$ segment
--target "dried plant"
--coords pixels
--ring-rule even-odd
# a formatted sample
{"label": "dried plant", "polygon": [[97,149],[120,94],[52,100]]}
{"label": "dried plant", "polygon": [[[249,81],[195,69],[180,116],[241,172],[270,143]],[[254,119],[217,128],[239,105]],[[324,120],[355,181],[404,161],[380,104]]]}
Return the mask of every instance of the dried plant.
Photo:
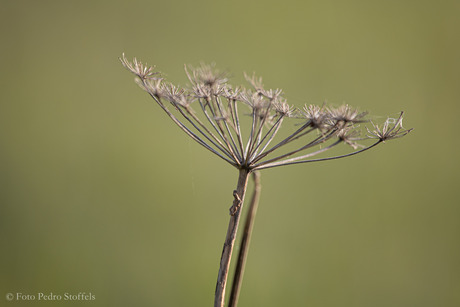
{"label": "dried plant", "polygon": [[[347,105],[336,107],[327,106],[305,105],[301,110],[289,105],[279,89],[265,89],[261,79],[253,75],[244,75],[251,88],[235,87],[228,84],[228,75],[224,72],[219,71],[212,65],[203,64],[198,67],[184,67],[190,84],[187,88],[178,87],[165,81],[154,68],[140,62],[135,58],[130,63],[123,54],[119,61],[136,76],[136,83],[148,93],[173,121],[182,130],[196,142],[223,160],[239,170],[237,186],[233,193],[233,203],[229,210],[230,219],[221,257],[215,293],[214,307],[224,306],[226,285],[232,253],[250,174],[254,176],[254,192],[249,208],[235,271],[235,275],[229,300],[229,306],[236,306],[240,289],[246,256],[260,192],[259,171],[265,169],[288,165],[324,161],[348,157],[368,150],[388,140],[401,137],[409,133],[413,129],[404,129],[402,125],[403,111],[397,119],[389,118],[380,126],[371,122],[372,128],[366,127],[367,134],[361,135],[361,124],[369,122],[366,118],[367,113]],[[349,151],[344,154],[342,149],[336,154],[332,153],[331,149],[339,148],[341,144],[348,145]],[[280,129],[285,121],[293,122],[289,127]],[[241,112],[240,107],[246,107],[245,111]]]}

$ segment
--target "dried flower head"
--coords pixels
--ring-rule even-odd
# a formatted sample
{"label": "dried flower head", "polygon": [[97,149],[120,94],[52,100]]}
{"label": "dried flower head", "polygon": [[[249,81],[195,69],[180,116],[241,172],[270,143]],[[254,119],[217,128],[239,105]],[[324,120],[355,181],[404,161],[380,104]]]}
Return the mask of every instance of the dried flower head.
{"label": "dried flower head", "polygon": [[225,86],[222,93],[222,97],[223,97],[229,100],[235,101],[239,100],[240,101],[242,100],[241,96],[243,91],[241,87],[232,88],[230,85],[226,85],[228,86]]}
{"label": "dried flower head", "polygon": [[209,64],[201,63],[201,65],[195,68],[191,66],[188,69],[185,65],[185,70],[188,78],[191,83],[195,85],[200,84],[205,86],[212,87],[215,85],[223,84],[228,82],[227,73],[219,71],[215,67],[215,63]]}
{"label": "dried flower head", "polygon": [[344,104],[346,105],[342,105],[337,108],[327,108],[327,112],[329,113],[329,116],[333,121],[347,123],[357,123],[364,122],[366,121],[362,120],[365,115],[367,115],[367,112],[359,112],[358,109],[350,107],[348,104]]}
{"label": "dried flower head", "polygon": [[[143,64],[134,58],[130,63],[123,54],[120,60],[124,66],[138,77],[138,84],[149,93],[174,122],[188,135],[198,143],[230,164],[240,169],[256,170],[293,164],[321,161],[345,157],[367,150],[388,139],[402,137],[412,130],[402,129],[402,114],[396,121],[387,120],[381,127],[372,123],[374,129],[372,131],[367,128],[368,136],[359,138],[359,123],[366,123],[366,112],[360,112],[346,104],[335,108],[327,106],[305,105],[302,111],[290,106],[282,95],[282,89],[264,89],[262,78],[245,74],[246,79],[253,89],[249,90],[241,87],[231,87],[228,83],[227,74],[216,69],[214,65],[201,64],[197,67],[186,67],[186,73],[191,84],[189,87],[179,88],[162,80],[154,68]],[[312,159],[313,156],[326,153],[340,144],[350,145],[355,151],[346,154],[334,155],[322,158]],[[285,119],[293,120],[298,127],[287,136],[277,137]],[[356,142],[365,139],[377,139],[376,143],[366,146],[360,145]],[[238,109],[241,104],[246,105],[251,111],[248,117],[246,112],[241,116]],[[171,103],[179,114],[174,115],[165,104],[164,101]],[[202,111],[197,113],[192,107],[192,102]],[[243,131],[242,127],[249,127],[249,131]]]}
{"label": "dried flower head", "polygon": [[162,78],[155,78],[153,79],[146,79],[144,80],[140,79],[136,79],[135,81],[140,87],[146,91],[151,93],[155,96],[159,98],[164,96],[165,92],[165,85]]}
{"label": "dried flower head", "polygon": [[154,66],[149,66],[140,62],[134,57],[132,62],[129,62],[125,56],[124,52],[121,57],[120,60],[121,62],[125,68],[126,68],[141,79],[147,79],[158,78],[155,76],[159,73],[154,71]]}
{"label": "dried flower head", "polygon": [[377,125],[371,122],[374,128],[372,131],[366,127],[369,134],[369,138],[374,138],[378,139],[383,142],[387,140],[401,137],[406,135],[414,129],[404,129],[402,125],[403,116],[404,112],[401,112],[398,119],[391,118],[387,118],[387,119],[382,126]]}
{"label": "dried flower head", "polygon": [[365,146],[357,143],[357,141],[361,140],[361,138],[359,138],[360,132],[352,127],[347,127],[338,131],[337,136],[340,139],[346,144],[350,146],[355,150],[359,148],[365,148]]}
{"label": "dried flower head", "polygon": [[273,102],[273,103],[275,111],[279,114],[277,115],[281,115],[285,117],[293,117],[296,112],[296,109],[292,106],[289,105],[285,99],[282,99],[278,100],[278,99]]}
{"label": "dried flower head", "polygon": [[324,110],[324,107],[320,107],[316,105],[305,105],[302,113],[308,121],[310,126],[321,131],[325,130],[326,126],[330,126],[329,121],[329,113]]}
{"label": "dried flower head", "polygon": [[181,88],[177,87],[172,84],[168,84],[163,86],[163,90],[162,93],[165,99],[167,100],[176,107],[180,106],[183,107],[188,107],[193,100],[189,95],[187,95],[185,90]]}
{"label": "dried flower head", "polygon": [[262,77],[256,77],[255,73],[251,74],[253,75],[251,76],[246,73],[244,73],[244,76],[248,83],[253,87],[256,92],[260,92],[260,93],[264,91],[264,86],[262,81]]}

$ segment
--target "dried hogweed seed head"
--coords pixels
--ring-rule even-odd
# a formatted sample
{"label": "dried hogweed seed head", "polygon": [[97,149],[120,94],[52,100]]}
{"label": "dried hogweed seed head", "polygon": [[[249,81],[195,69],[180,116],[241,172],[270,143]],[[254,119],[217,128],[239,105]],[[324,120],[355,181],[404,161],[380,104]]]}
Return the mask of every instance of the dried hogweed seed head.
{"label": "dried hogweed seed head", "polygon": [[[135,58],[130,63],[124,55],[119,59],[125,67],[138,77],[136,82],[148,92],[180,129],[202,146],[232,165],[240,169],[257,170],[286,165],[329,160],[353,155],[367,150],[388,139],[402,137],[412,130],[402,129],[402,113],[399,119],[388,120],[381,126],[374,125],[373,131],[367,129],[369,135],[359,138],[359,127],[357,123],[365,122],[365,113],[346,105],[335,108],[323,106],[305,105],[302,111],[290,106],[282,96],[282,89],[265,89],[261,78],[245,74],[245,78],[252,86],[252,91],[238,87],[234,88],[227,84],[227,74],[217,70],[214,65],[203,64],[196,68],[190,66],[185,68],[191,86],[180,88],[165,82],[152,67],[143,64]],[[330,153],[330,149],[342,143],[350,145],[356,150],[351,153],[316,159],[311,158],[317,154]],[[288,136],[278,133],[288,117],[294,120],[303,120]],[[247,105],[251,111],[250,116],[240,117],[238,108],[241,103]],[[356,151],[361,146],[356,142],[365,139],[378,139],[375,143]],[[191,106],[198,106],[202,113],[195,112]],[[170,102],[174,109],[170,111],[165,101]]]}
{"label": "dried hogweed seed head", "polygon": [[280,89],[272,90],[274,89],[270,89],[266,90],[263,90],[259,93],[264,96],[268,99],[273,101],[279,99],[282,93],[282,90]]}
{"label": "dried hogweed seed head", "polygon": [[136,79],[135,81],[140,87],[158,98],[162,98],[164,95],[165,90],[165,86],[162,78],[157,78],[159,79],[145,79],[147,80]]}
{"label": "dried hogweed seed head", "polygon": [[242,97],[241,99],[242,88],[240,87],[232,88],[232,87],[228,85],[224,87],[224,89],[221,96],[227,99],[235,101],[237,100],[241,101]]}
{"label": "dried hogweed seed head", "polygon": [[289,105],[285,99],[279,100],[278,99],[273,102],[274,110],[280,115],[287,117],[292,117],[295,113],[296,109],[292,106],[289,106]]}
{"label": "dried hogweed seed head", "polygon": [[404,129],[402,125],[403,116],[404,112],[401,112],[399,118],[397,119],[392,118],[388,118],[381,127],[371,122],[375,130],[370,130],[366,127],[369,134],[368,137],[378,139],[381,141],[385,141],[391,139],[398,138],[406,135],[414,129]]}
{"label": "dried hogweed seed head", "polygon": [[363,148],[366,146],[357,143],[356,141],[361,140],[359,137],[360,133],[360,132],[352,127],[345,127],[338,131],[337,136],[340,139],[346,144],[351,146],[354,149]]}
{"label": "dried hogweed seed head", "polygon": [[327,112],[329,113],[329,117],[333,120],[337,122],[350,123],[357,123],[364,122],[366,121],[362,120],[365,115],[367,115],[367,112],[361,112],[361,113],[355,108],[351,108],[348,104],[344,104],[337,108],[327,108]]}
{"label": "dried hogweed seed head", "polygon": [[256,92],[260,92],[260,93],[264,91],[264,86],[262,81],[262,77],[256,77],[255,73],[254,72],[252,76],[250,76],[246,73],[244,73],[244,76],[248,83],[250,83]]}
{"label": "dried hogweed seed head", "polygon": [[269,107],[270,101],[266,99],[265,98],[264,96],[259,94],[258,92],[254,92],[249,90],[244,90],[246,91],[242,92],[239,98],[242,102],[248,105],[253,111],[256,115],[261,116],[262,116],[262,112],[268,108]]}
{"label": "dried hogweed seed head", "polygon": [[172,84],[168,84],[164,86],[163,93],[164,98],[174,105],[175,107],[179,106],[187,108],[193,100],[192,99],[186,92],[186,90],[175,86]]}
{"label": "dried hogweed seed head", "polygon": [[190,67],[185,66],[185,70],[188,78],[192,84],[201,84],[205,86],[212,87],[215,85],[223,84],[228,81],[227,74],[226,72],[222,72],[216,69],[214,63],[208,64],[201,63],[201,66],[196,67],[188,66]]}
{"label": "dried hogweed seed head", "polygon": [[132,73],[136,75],[141,79],[148,79],[157,78],[158,72],[154,71],[155,66],[149,66],[138,61],[137,58],[133,58],[133,61],[131,62],[126,58],[124,53],[123,53],[121,58],[119,58],[124,67],[131,71]]}
{"label": "dried hogweed seed head", "polygon": [[316,105],[305,105],[303,114],[308,121],[310,122],[310,126],[317,129],[321,131],[325,130],[328,125],[329,127],[329,114],[324,109],[324,107],[320,107]]}

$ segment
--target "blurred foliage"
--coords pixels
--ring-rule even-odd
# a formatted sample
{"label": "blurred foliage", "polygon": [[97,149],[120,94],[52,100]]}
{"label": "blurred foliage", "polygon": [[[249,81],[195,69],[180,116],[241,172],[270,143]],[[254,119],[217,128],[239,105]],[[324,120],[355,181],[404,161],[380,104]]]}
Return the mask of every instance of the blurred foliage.
{"label": "blurred foliage", "polygon": [[[243,82],[242,71],[257,71],[268,87],[283,88],[290,104],[345,102],[369,111],[378,122],[405,110],[404,127],[416,129],[410,135],[353,158],[312,165],[267,170],[262,173],[262,196],[239,306],[388,306],[449,307],[460,306],[460,209],[455,197],[460,173],[455,125],[460,99],[460,1],[202,1],[23,1],[3,1],[0,13],[1,52],[0,131],[0,246],[0,293],[94,293],[96,301],[69,302],[74,306],[212,306],[217,270],[237,172],[186,137],[135,84],[116,58],[124,52],[155,65],[172,81],[184,84],[183,63],[216,62],[220,68],[232,71],[235,83]],[[27,302],[28,306],[48,306],[51,302]],[[12,301],[8,306],[24,306],[26,302]]]}

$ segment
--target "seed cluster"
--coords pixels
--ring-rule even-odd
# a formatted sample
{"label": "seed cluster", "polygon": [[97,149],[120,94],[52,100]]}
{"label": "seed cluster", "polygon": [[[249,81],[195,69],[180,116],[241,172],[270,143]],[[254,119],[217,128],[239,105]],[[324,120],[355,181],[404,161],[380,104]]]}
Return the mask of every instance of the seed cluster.
{"label": "seed cluster", "polygon": [[[281,89],[265,89],[261,79],[253,75],[244,75],[252,88],[234,87],[229,84],[228,75],[218,70],[212,65],[202,64],[197,67],[186,67],[185,69],[190,85],[185,88],[178,87],[164,80],[154,67],[141,63],[135,58],[129,62],[124,55],[119,59],[125,67],[137,76],[136,81],[141,88],[145,90],[183,131],[198,143],[230,164],[240,169],[244,168],[251,171],[286,165],[329,160],[345,157],[365,151],[387,140],[401,137],[409,133],[412,129],[404,129],[402,125],[403,111],[397,119],[388,119],[380,126],[371,122],[372,128],[366,127],[367,134],[362,135],[361,123],[370,122],[366,118],[367,114],[347,105],[342,105],[336,108],[328,106],[306,105],[301,109],[288,105]],[[350,145],[351,151],[345,154],[327,156],[319,158],[314,156],[327,153],[340,144]],[[281,128],[285,120],[293,121],[295,129],[282,137]],[[250,110],[243,112],[239,111],[241,105]],[[373,140],[372,144],[362,145],[366,140]]]}

